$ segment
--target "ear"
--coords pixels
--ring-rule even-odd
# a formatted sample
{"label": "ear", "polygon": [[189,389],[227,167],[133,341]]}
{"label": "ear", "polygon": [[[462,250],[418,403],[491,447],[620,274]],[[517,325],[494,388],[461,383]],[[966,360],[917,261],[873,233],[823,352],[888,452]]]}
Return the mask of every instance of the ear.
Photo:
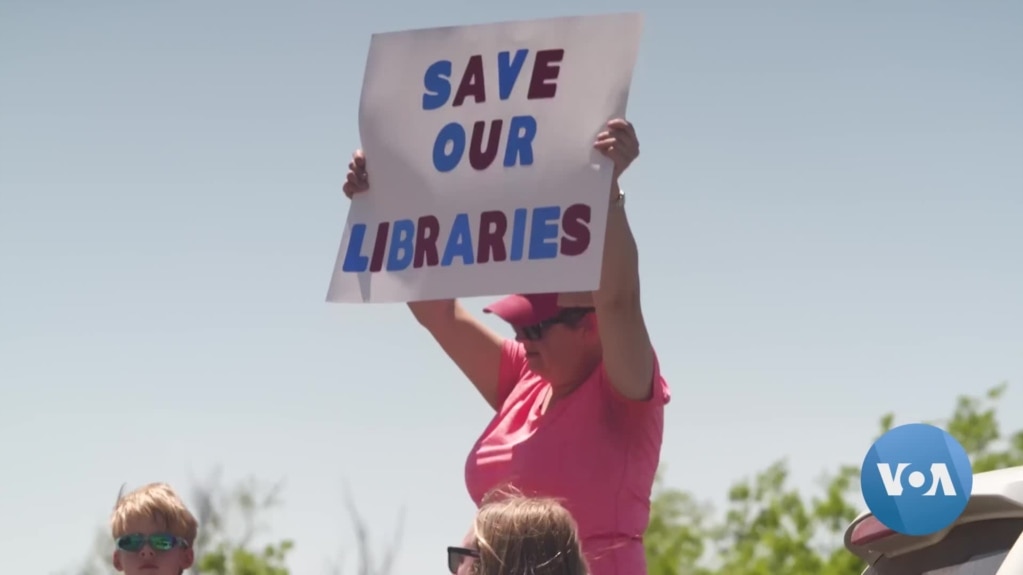
{"label": "ear", "polygon": [[190,547],[185,549],[182,557],[182,569],[186,570],[193,566],[194,560],[194,550]]}
{"label": "ear", "polygon": [[119,550],[114,550],[112,557],[112,561],[113,565],[118,572],[123,572],[123,567],[121,559],[121,555]]}

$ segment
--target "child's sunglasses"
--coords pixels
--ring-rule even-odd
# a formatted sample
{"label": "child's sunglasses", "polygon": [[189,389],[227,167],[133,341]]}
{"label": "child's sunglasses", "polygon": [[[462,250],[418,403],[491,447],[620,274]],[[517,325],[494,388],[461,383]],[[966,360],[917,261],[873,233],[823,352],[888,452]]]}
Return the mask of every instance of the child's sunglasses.
{"label": "child's sunglasses", "polygon": [[171,534],[161,533],[146,535],[136,533],[122,536],[117,539],[117,547],[123,551],[132,552],[138,552],[148,543],[153,550],[163,552],[179,547],[183,548],[188,547],[188,542]]}

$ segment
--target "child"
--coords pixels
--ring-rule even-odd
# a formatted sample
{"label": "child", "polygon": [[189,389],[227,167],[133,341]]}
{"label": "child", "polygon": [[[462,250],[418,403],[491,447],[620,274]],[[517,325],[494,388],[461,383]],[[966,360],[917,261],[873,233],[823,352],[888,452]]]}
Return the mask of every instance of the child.
{"label": "child", "polygon": [[152,483],[119,497],[111,517],[111,531],[117,545],[113,555],[113,564],[117,571],[130,575],[182,575],[194,562],[193,546],[197,533],[197,521],[171,487],[163,483]]}
{"label": "child", "polygon": [[530,498],[503,489],[489,495],[477,513],[473,526],[462,547],[448,547],[448,569],[452,575],[588,575],[589,568],[580,546],[577,524],[569,512],[556,500],[547,498]]}

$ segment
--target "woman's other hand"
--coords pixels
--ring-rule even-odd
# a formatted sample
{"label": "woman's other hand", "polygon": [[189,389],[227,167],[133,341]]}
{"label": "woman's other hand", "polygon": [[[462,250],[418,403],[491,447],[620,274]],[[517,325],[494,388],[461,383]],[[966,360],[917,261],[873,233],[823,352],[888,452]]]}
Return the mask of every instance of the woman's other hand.
{"label": "woman's other hand", "polygon": [[366,191],[369,187],[368,174],[366,168],[366,160],[362,149],[354,151],[351,161],[348,166],[346,181],[343,186],[344,194],[350,199],[357,193]]}

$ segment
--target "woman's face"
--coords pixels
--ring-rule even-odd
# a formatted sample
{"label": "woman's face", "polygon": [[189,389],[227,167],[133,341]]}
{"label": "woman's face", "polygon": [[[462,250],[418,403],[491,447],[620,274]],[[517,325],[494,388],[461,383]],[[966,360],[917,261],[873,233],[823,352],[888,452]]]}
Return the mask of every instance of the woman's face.
{"label": "woman's face", "polygon": [[578,326],[554,325],[547,328],[539,340],[530,340],[520,337],[516,339],[522,342],[526,353],[526,357],[530,370],[542,376],[553,383],[576,381],[588,374],[579,372],[591,366],[586,366],[586,359],[595,340],[596,327],[592,319],[584,318]]}

